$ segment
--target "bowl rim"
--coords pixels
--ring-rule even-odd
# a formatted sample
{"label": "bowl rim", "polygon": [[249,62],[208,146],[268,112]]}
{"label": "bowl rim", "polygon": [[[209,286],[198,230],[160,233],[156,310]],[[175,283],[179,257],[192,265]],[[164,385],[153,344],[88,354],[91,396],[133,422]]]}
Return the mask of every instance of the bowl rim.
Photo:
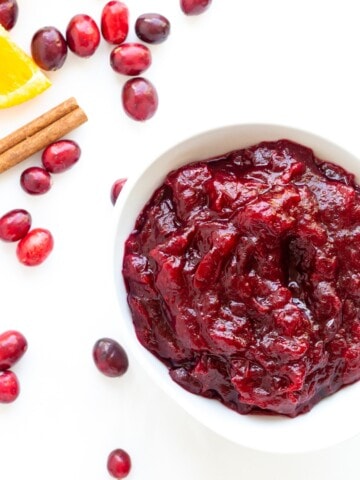
{"label": "bowl rim", "polygon": [[[114,288],[121,319],[120,323],[121,342],[130,351],[139,365],[160,388],[166,394],[201,424],[224,438],[244,447],[263,452],[285,454],[306,453],[330,447],[354,437],[360,432],[360,415],[353,409],[351,417],[347,415],[347,422],[337,422],[335,430],[328,425],[334,409],[334,399],[345,408],[344,412],[356,403],[348,405],[348,398],[351,390],[355,398],[360,398],[360,382],[350,385],[331,396],[324,399],[309,412],[292,419],[286,417],[262,415],[242,415],[223,406],[220,402],[191,394],[171,380],[166,367],[153,355],[144,348],[137,339],[126,299],[126,294],[121,272],[123,257],[123,244],[132,229],[124,229],[124,224],[130,221],[127,214],[129,202],[134,213],[131,217],[133,226],[136,218],[151,195],[142,194],[147,199],[138,201],[134,195],[145,177],[151,178],[150,174],[170,157],[190,148],[210,138],[225,135],[233,136],[235,132],[257,132],[259,136],[267,132],[270,137],[254,142],[249,139],[248,146],[264,141],[286,138],[312,148],[316,156],[322,158],[321,151],[328,150],[332,152],[331,157],[341,158],[342,162],[337,162],[332,158],[328,160],[337,163],[346,164],[345,168],[351,172],[350,166],[357,167],[358,172],[354,175],[360,178],[360,160],[350,152],[324,137],[296,127],[269,123],[241,123],[222,126],[199,132],[184,139],[151,160],[145,168],[127,181],[114,207],[113,264]],[[158,187],[167,174],[178,165],[155,177]],[[237,148],[245,148],[241,145],[232,149],[223,148],[217,153],[225,153]],[[152,187],[147,189],[152,193],[156,188]],[[231,428],[234,422],[238,428]],[[301,437],[296,439],[295,432]],[[188,160],[180,164],[190,163]]]}

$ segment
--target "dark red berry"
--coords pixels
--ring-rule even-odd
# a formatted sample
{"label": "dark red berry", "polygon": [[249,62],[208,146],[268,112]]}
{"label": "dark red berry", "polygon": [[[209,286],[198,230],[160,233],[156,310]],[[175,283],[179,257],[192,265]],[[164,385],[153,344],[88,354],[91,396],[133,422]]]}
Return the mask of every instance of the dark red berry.
{"label": "dark red berry", "polygon": [[137,77],[127,81],[123,86],[122,95],[122,101],[125,112],[133,119],[139,121],[143,121],[151,118],[156,112],[158,105],[158,96],[155,88],[150,81],[141,77]]}
{"label": "dark red berry", "polygon": [[22,187],[27,193],[36,195],[41,194],[48,192],[52,185],[52,181],[50,173],[45,169],[41,167],[30,167],[22,172],[20,179],[20,183]]}
{"label": "dark red berry", "polygon": [[115,449],[109,454],[107,463],[107,467],[108,471],[114,478],[118,479],[122,479],[126,477],[129,473],[131,469],[131,461],[130,457],[128,453],[122,449]]}
{"label": "dark red berry", "polygon": [[123,375],[127,371],[129,363],[128,362],[128,358],[126,352],[120,344],[111,338],[102,338],[96,342],[93,348],[93,357],[96,367],[105,375],[111,377],[117,377]]}
{"label": "dark red berry", "polygon": [[100,42],[100,31],[95,21],[88,15],[82,14],[78,14],[71,19],[66,30],[66,39],[69,49],[77,55],[81,57],[88,57],[94,54],[98,47]]}
{"label": "dark red berry", "polygon": [[0,403],[10,403],[14,401],[18,397],[20,390],[19,382],[16,375],[12,371],[6,370],[8,371],[0,372]]}
{"label": "dark red berry", "polygon": [[135,26],[135,31],[137,36],[143,41],[152,44],[158,44],[164,42],[167,38],[170,32],[170,24],[169,20],[165,17],[159,14],[155,13],[147,13],[139,16],[136,21]]}
{"label": "dark red berry", "polygon": [[28,232],[31,226],[31,217],[30,213],[25,210],[21,209],[15,209],[10,211],[4,215],[0,219],[0,238],[5,241],[10,242],[14,242],[19,240],[25,236]]}
{"label": "dark red berry", "polygon": [[112,204],[115,205],[117,199],[122,189],[125,184],[127,179],[123,178],[116,180],[112,186],[110,196]]}
{"label": "dark red berry", "polygon": [[137,43],[123,43],[112,50],[110,57],[110,64],[114,71],[121,74],[133,76],[138,75],[145,71],[151,64],[152,59],[150,49],[144,45]]}
{"label": "dark red berry", "polygon": [[180,0],[180,4],[181,8],[185,14],[190,15],[197,15],[203,13],[210,5],[212,0]]}
{"label": "dark red berry", "polygon": [[115,45],[123,42],[127,37],[129,29],[129,14],[128,7],[122,2],[115,0],[111,0],[103,8],[101,16],[101,31],[104,38],[107,42]]}
{"label": "dark red berry", "polygon": [[37,65],[44,70],[49,71],[56,70],[62,67],[67,56],[67,43],[61,32],[54,27],[50,26],[39,29],[34,35],[31,42],[31,53],[34,60]]}
{"label": "dark red berry", "polygon": [[29,231],[26,236],[19,241],[16,252],[18,259],[21,263],[27,266],[35,266],[41,264],[48,257],[52,250],[54,245],[53,237],[47,229],[37,228]]}
{"label": "dark red berry", "polygon": [[6,370],[12,367],[23,355],[27,349],[27,341],[23,335],[19,332],[14,330],[10,330],[5,332],[0,335],[0,370]]}
{"label": "dark red berry", "polygon": [[48,171],[52,173],[61,173],[67,170],[73,166],[79,159],[81,154],[81,150],[78,144],[71,140],[60,140],[51,144],[46,147],[42,154],[42,161],[44,168]]}
{"label": "dark red berry", "polygon": [[11,30],[14,26],[17,20],[18,16],[18,5],[16,0],[0,0],[0,24],[7,30]]}

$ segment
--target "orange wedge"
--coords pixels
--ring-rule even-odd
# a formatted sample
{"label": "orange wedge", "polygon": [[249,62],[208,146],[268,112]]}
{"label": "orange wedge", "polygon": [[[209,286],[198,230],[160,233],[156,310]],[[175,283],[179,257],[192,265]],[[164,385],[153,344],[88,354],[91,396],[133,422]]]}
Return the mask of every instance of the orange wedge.
{"label": "orange wedge", "polygon": [[0,108],[7,108],[24,102],[34,97],[42,92],[51,85],[50,81],[30,57],[12,41],[8,32],[0,25]]}

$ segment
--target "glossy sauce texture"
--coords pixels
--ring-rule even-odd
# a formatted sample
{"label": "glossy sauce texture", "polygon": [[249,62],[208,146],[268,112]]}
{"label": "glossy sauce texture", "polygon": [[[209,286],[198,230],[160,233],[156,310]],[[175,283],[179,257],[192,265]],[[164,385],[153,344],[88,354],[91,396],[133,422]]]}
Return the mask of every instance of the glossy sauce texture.
{"label": "glossy sauce texture", "polygon": [[339,167],[316,158],[310,148],[285,140],[267,142],[211,159],[190,164],[170,173],[143,209],[125,246],[123,273],[137,337],[142,344],[168,366],[172,379],[190,392],[218,400],[242,414],[260,412],[284,414],[292,417],[310,410],[318,401],[360,378],[360,254],[360,190],[351,174]]}

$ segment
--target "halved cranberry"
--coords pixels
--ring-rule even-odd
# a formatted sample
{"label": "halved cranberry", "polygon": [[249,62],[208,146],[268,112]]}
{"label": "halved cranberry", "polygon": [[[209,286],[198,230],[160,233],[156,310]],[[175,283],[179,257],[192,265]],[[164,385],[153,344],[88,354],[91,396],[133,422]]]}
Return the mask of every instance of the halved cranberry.
{"label": "halved cranberry", "polygon": [[0,0],[0,24],[7,30],[11,30],[14,26],[17,20],[18,14],[18,5],[16,0]]}
{"label": "halved cranberry", "polygon": [[0,219],[0,238],[5,241],[10,242],[14,242],[19,240],[25,236],[28,232],[31,226],[31,217],[30,213],[23,209],[15,209],[10,211],[4,215]]}
{"label": "halved cranberry", "polygon": [[131,469],[131,459],[129,455],[125,450],[121,449],[115,449],[109,454],[107,463],[107,467],[108,471],[114,478],[119,479],[125,478],[129,473]]}
{"label": "halved cranberry", "polygon": [[37,65],[44,70],[49,71],[57,70],[63,66],[67,56],[67,43],[61,32],[54,27],[50,26],[39,29],[32,38],[31,45],[31,53],[34,60]]}
{"label": "halved cranberry", "polygon": [[69,47],[72,52],[81,57],[88,57],[94,54],[98,47],[100,42],[100,31],[96,23],[89,15],[83,14],[73,16],[69,23],[66,30],[66,39]]}
{"label": "halved cranberry", "polygon": [[0,403],[10,403],[14,401],[18,397],[20,390],[19,382],[16,375],[12,371],[6,370],[8,371],[0,372]]}
{"label": "halved cranberry", "polygon": [[140,77],[136,77],[127,81],[123,86],[122,97],[123,106],[126,113],[135,120],[142,121],[149,119],[155,114],[158,106],[158,96],[155,88],[151,82],[144,78]]}
{"label": "halved cranberry", "polygon": [[117,0],[111,0],[103,8],[101,16],[101,31],[104,38],[107,42],[115,45],[123,42],[127,37],[129,29],[129,14],[128,7],[124,3]]}
{"label": "halved cranberry", "polygon": [[127,371],[129,363],[128,362],[128,358],[126,353],[122,346],[116,341],[110,338],[102,338],[96,342],[93,348],[93,357],[96,367],[105,375],[111,377],[117,377],[123,375]]}
{"label": "halved cranberry", "polygon": [[112,204],[115,205],[117,199],[121,191],[127,180],[128,179],[122,178],[115,181],[111,188],[110,196]]}
{"label": "halved cranberry", "polygon": [[47,229],[39,228],[35,228],[28,233],[25,237],[21,239],[17,246],[16,253],[19,261],[26,266],[35,266],[41,264],[48,257],[52,250],[54,245],[53,237]]}
{"label": "halved cranberry", "polygon": [[12,367],[23,355],[27,349],[27,341],[25,337],[19,332],[14,330],[10,330],[0,334],[0,370],[6,370]]}
{"label": "halved cranberry", "polygon": [[151,64],[152,59],[150,49],[144,45],[137,43],[123,43],[112,50],[110,57],[110,64],[114,71],[126,75],[133,76],[138,75],[145,71]]}
{"label": "halved cranberry", "polygon": [[30,167],[22,172],[20,179],[20,183],[22,187],[27,193],[36,195],[41,194],[48,192],[51,187],[52,183],[51,175],[48,171],[41,167]]}
{"label": "halved cranberry", "polygon": [[136,21],[135,26],[135,32],[138,37],[143,41],[152,44],[158,44],[164,42],[167,38],[170,32],[170,23],[168,19],[162,15],[155,13],[147,13],[139,16]]}
{"label": "halved cranberry", "polygon": [[197,15],[203,13],[210,5],[212,0],[180,0],[180,4],[181,8],[185,14],[190,15]]}
{"label": "halved cranberry", "polygon": [[67,170],[73,166],[79,159],[81,154],[81,150],[79,146],[75,141],[64,139],[55,142],[47,146],[43,152],[41,158],[43,165],[46,169],[48,171],[52,173],[61,173]]}

